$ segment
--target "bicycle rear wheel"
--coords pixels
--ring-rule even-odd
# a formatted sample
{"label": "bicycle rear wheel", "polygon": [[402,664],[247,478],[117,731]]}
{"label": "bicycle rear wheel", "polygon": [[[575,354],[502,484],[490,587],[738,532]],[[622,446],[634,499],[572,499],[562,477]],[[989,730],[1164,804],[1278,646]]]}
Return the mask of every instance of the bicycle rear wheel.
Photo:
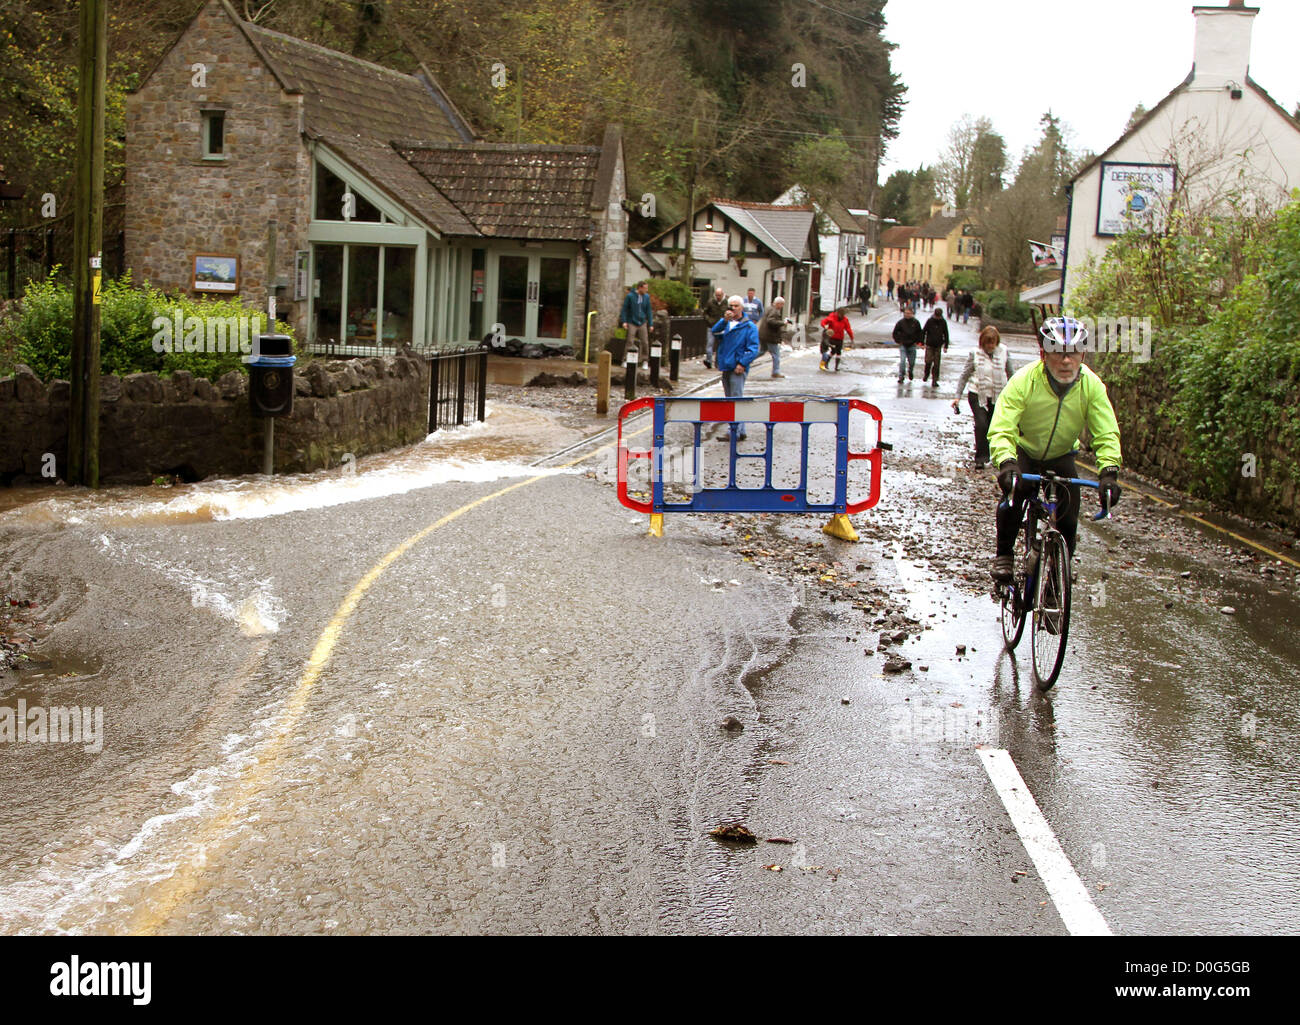
{"label": "bicycle rear wheel", "polygon": [[1050,531],[1043,539],[1043,547],[1039,570],[1037,600],[1032,615],[1032,661],[1034,678],[1038,689],[1045,692],[1054,685],[1059,675],[1066,649],[1071,605],[1069,553],[1064,539],[1058,532]]}

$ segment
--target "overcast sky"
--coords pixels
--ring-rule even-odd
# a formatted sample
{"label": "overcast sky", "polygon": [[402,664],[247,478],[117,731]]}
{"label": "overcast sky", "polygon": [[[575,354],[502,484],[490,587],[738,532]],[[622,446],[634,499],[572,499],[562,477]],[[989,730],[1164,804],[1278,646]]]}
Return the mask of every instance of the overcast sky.
{"label": "overcast sky", "polygon": [[[936,162],[943,148],[950,125],[964,114],[989,117],[1006,140],[1013,169],[1024,147],[1037,140],[1039,116],[1049,108],[1075,130],[1074,147],[1100,152],[1118,139],[1134,106],[1140,102],[1150,108],[1185,78],[1192,65],[1194,30],[1191,0],[1035,0],[889,0],[885,9],[887,40],[897,44],[893,64],[908,88],[900,135],[890,146],[880,176],[882,183],[891,171]],[[1247,0],[1259,9],[1252,36],[1251,77],[1290,112],[1300,100],[1300,3],[1295,0]],[[1206,6],[1226,6],[1226,0],[1211,0]]]}

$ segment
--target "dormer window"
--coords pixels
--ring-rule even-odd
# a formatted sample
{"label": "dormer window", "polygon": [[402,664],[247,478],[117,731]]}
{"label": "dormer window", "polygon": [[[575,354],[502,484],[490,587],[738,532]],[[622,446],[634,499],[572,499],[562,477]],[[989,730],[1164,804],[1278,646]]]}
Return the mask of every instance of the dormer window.
{"label": "dormer window", "polygon": [[203,110],[202,115],[201,127],[202,147],[202,155],[205,160],[225,160],[227,156],[225,150],[225,110]]}

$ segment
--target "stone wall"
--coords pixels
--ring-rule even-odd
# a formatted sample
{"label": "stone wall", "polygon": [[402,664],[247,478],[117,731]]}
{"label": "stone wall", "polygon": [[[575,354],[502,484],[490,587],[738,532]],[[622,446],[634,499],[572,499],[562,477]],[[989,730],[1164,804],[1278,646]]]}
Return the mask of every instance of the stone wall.
{"label": "stone wall", "polygon": [[[168,473],[190,480],[261,472],[263,421],[252,416],[247,393],[248,379],[235,370],[213,383],[181,371],[166,379],[151,373],[101,377],[100,453],[101,481],[106,484],[141,484]],[[418,442],[427,435],[429,378],[427,361],[403,356],[334,362],[312,360],[296,376],[293,414],[276,420],[275,465],[277,472],[304,472],[340,464],[345,453],[360,456]],[[0,482],[49,480],[49,466],[61,478],[66,462],[70,386],[66,381],[43,382],[22,365],[13,376],[0,379]]]}
{"label": "stone wall", "polygon": [[[589,287],[591,307],[597,314],[592,321],[591,348],[593,355],[600,351],[618,326],[618,318],[625,293],[624,284],[629,215],[623,205],[626,197],[625,165],[620,131],[609,130],[603,145],[614,148],[616,156],[609,195],[601,198],[604,205],[593,211],[596,221],[596,233],[590,244],[592,281],[583,285]],[[583,350],[583,333],[576,335],[575,349],[580,355]]]}
{"label": "stone wall", "polygon": [[[1120,425],[1124,467],[1186,492],[1196,494],[1198,481],[1186,454],[1186,437],[1161,409],[1173,397],[1173,390],[1159,362],[1143,363],[1143,373],[1109,377],[1104,366],[1097,368],[1106,383]],[[1300,529],[1300,494],[1286,472],[1296,462],[1296,453],[1288,451],[1273,437],[1261,440],[1253,454],[1254,477],[1242,473],[1245,463],[1230,468],[1236,491],[1222,505],[1231,512]],[[1300,406],[1300,397],[1292,396],[1292,402]]]}
{"label": "stone wall", "polygon": [[[215,0],[210,0],[138,91],[126,97],[126,262],[137,282],[147,281],[171,292],[191,293],[194,257],[200,253],[239,256],[239,297],[248,305],[264,310],[268,293],[268,234],[272,225],[276,235],[274,276],[292,282],[294,249],[306,248],[311,160],[300,133],[301,96],[286,94],[246,38]],[[204,159],[202,153],[202,110],[225,109],[224,159]],[[305,312],[284,301],[278,313],[305,336]],[[199,80],[193,67],[200,63],[204,69]]]}

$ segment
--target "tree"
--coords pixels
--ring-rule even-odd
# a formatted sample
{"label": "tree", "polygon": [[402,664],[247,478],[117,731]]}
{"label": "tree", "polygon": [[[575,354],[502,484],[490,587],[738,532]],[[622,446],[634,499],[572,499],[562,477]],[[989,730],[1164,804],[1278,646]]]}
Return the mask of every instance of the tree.
{"label": "tree", "polygon": [[908,219],[905,223],[920,226],[930,219],[932,207],[938,198],[934,171],[922,165],[913,174],[908,193]]}
{"label": "tree", "polygon": [[890,175],[881,191],[880,207],[882,220],[892,220],[902,224],[908,223],[908,219],[911,190],[915,172],[904,170],[897,170]]}
{"label": "tree", "polygon": [[1004,178],[1007,168],[1007,156],[1005,142],[1000,133],[990,130],[979,135],[974,148],[970,205],[979,210],[985,209],[992,198],[1004,189]]}
{"label": "tree", "polygon": [[1040,121],[1043,130],[1039,141],[1024,154],[1012,186],[994,196],[982,221],[985,235],[985,267],[989,276],[1004,283],[1009,293],[1017,291],[1034,273],[1029,251],[1029,240],[1047,240],[1055,229],[1057,217],[1066,210],[1065,189],[1080,164],[1080,158],[1068,148],[1069,129],[1049,111]]}
{"label": "tree", "polygon": [[837,133],[823,138],[800,140],[793,148],[790,163],[790,172],[793,179],[801,185],[812,199],[824,208],[831,197],[837,194],[851,178],[854,155],[847,143]]}
{"label": "tree", "polygon": [[1143,104],[1139,103],[1133,110],[1129,117],[1124,130],[1125,135],[1149,112]]}

